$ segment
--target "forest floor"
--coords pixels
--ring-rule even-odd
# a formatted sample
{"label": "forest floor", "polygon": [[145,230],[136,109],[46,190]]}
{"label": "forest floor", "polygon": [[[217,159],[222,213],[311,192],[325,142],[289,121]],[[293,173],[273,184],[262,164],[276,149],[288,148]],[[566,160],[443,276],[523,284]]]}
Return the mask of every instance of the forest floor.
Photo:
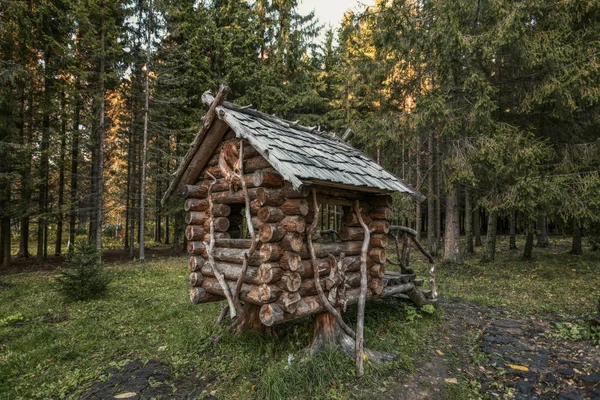
{"label": "forest floor", "polygon": [[[0,275],[0,399],[61,398],[65,397],[95,399],[113,398],[242,399],[282,399],[293,398],[364,399],[596,399],[600,394],[600,332],[587,322],[595,315],[600,289],[600,259],[590,252],[581,256],[568,255],[568,241],[556,238],[549,249],[535,249],[535,260],[524,262],[516,252],[503,251],[507,244],[500,240],[497,261],[481,265],[476,254],[461,265],[445,264],[438,266],[437,278],[442,297],[434,314],[418,310],[399,298],[368,302],[365,323],[367,346],[399,355],[398,361],[376,365],[367,363],[365,378],[355,379],[352,360],[334,351],[309,358],[304,351],[310,344],[312,334],[310,318],[280,328],[276,340],[250,333],[238,338],[211,326],[219,310],[219,304],[192,305],[187,298],[187,263],[184,257],[154,258],[145,263],[115,262],[107,267],[115,276],[106,297],[88,302],[64,303],[51,288],[55,273],[49,269]],[[415,259],[414,264],[422,276],[427,266]],[[356,308],[348,308],[347,319],[352,325]],[[223,332],[220,341],[215,345],[212,339]]]}

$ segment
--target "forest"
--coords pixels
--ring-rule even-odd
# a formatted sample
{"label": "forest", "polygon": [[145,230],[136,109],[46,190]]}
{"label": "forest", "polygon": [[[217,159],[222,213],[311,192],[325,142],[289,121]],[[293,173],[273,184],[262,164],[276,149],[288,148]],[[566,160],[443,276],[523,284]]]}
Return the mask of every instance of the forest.
{"label": "forest", "polygon": [[[571,236],[573,254],[599,250],[600,238],[600,3],[596,1],[529,0],[518,2],[503,0],[378,0],[374,6],[347,12],[339,26],[326,29],[313,14],[300,15],[297,0],[193,0],[8,1],[0,3],[0,254],[4,268],[17,258],[30,258],[42,264],[50,257],[67,254],[77,240],[88,238],[100,247],[129,249],[129,258],[145,260],[145,247],[161,243],[185,250],[183,200],[176,198],[161,206],[160,199],[201,124],[204,111],[200,95],[226,81],[232,90],[228,100],[338,134],[353,130],[352,144],[428,197],[419,205],[402,196],[394,197],[393,218],[416,229],[430,252],[457,263],[483,243],[483,261],[495,260],[497,234],[508,234],[510,249],[517,249],[517,235],[526,237],[521,249],[525,260],[534,256],[534,246],[547,247],[549,234]],[[335,217],[335,209],[327,210],[327,226]]]}

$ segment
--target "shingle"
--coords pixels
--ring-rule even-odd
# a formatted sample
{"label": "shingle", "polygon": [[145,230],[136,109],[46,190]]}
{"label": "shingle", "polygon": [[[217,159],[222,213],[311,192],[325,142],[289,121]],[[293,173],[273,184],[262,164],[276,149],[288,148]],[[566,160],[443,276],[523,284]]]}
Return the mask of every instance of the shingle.
{"label": "shingle", "polygon": [[275,169],[285,169],[286,173],[293,173],[297,178],[328,181],[360,187],[368,187],[391,191],[397,191],[410,193],[418,197],[420,195],[408,185],[386,171],[379,165],[359,151],[345,143],[322,134],[310,133],[287,127],[265,119],[235,111],[227,108],[221,108],[228,114],[228,118],[233,117],[239,121],[234,126],[244,131],[237,134],[252,141],[259,152],[267,153],[267,158]]}

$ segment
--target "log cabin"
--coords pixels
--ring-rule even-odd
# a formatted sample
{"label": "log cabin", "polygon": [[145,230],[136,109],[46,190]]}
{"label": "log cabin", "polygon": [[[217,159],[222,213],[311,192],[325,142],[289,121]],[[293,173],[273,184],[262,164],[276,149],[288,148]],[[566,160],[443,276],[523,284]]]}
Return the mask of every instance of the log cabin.
{"label": "log cabin", "polygon": [[[337,321],[343,324],[340,315],[351,304],[393,295],[406,294],[423,297],[419,288],[424,282],[413,274],[390,273],[386,270],[388,235],[390,231],[391,192],[400,192],[419,201],[425,200],[419,192],[384,169],[369,157],[334,135],[224,101],[226,87],[214,97],[207,91],[201,98],[209,108],[201,128],[178,169],[163,199],[163,204],[174,192],[183,195],[186,216],[190,279],[190,301],[195,304],[227,300],[229,314],[238,321],[238,329],[263,329],[312,315],[316,317],[315,339],[323,336],[324,329]],[[324,212],[320,212],[325,206],[337,209],[334,234],[321,234]]]}

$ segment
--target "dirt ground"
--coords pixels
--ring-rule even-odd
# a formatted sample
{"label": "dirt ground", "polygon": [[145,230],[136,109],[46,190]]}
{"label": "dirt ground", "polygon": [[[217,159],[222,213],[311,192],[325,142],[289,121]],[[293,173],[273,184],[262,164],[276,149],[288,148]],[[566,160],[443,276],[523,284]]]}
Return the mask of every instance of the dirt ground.
{"label": "dirt ground", "polygon": [[542,317],[529,315],[517,315],[503,308],[481,306],[476,303],[455,298],[441,300],[440,305],[444,311],[444,321],[429,350],[418,362],[418,371],[408,376],[398,377],[396,383],[387,387],[385,392],[369,398],[382,399],[430,400],[445,399],[521,399],[600,400],[600,348],[588,342],[574,342],[547,335],[552,323],[567,322],[552,313]]}

